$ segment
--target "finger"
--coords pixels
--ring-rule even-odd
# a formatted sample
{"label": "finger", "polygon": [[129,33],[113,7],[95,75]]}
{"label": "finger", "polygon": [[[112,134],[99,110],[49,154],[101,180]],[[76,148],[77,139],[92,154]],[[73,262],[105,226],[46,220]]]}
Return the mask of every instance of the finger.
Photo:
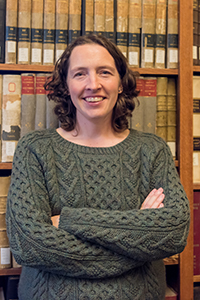
{"label": "finger", "polygon": [[151,208],[158,208],[160,205],[160,203],[161,205],[165,197],[165,196],[163,193],[157,197],[153,203],[152,202]]}
{"label": "finger", "polygon": [[142,209],[147,208],[149,202],[152,197],[153,195],[154,197],[154,195],[157,190],[158,189],[153,189],[148,195],[144,201],[141,207]]}
{"label": "finger", "polygon": [[158,208],[163,208],[165,206],[163,205],[165,204],[161,203]]}
{"label": "finger", "polygon": [[151,191],[147,197],[142,205],[142,208],[152,208],[153,205],[155,201],[159,201],[158,202],[160,201],[156,199],[160,197],[159,196],[163,193],[163,188],[159,188],[158,190],[154,189]]}

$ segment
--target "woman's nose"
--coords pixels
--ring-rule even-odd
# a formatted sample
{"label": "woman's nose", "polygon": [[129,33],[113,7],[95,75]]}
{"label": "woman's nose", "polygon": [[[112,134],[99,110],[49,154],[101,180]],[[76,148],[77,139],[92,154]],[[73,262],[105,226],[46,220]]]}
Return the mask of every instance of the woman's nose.
{"label": "woman's nose", "polygon": [[97,74],[91,74],[88,76],[87,87],[89,89],[96,90],[100,88],[101,86],[99,79]]}

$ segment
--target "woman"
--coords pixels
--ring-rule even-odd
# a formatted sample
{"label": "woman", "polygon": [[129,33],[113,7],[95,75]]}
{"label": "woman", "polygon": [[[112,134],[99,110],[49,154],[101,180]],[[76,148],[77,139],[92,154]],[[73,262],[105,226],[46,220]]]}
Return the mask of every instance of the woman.
{"label": "woman", "polygon": [[[134,108],[134,98],[137,97],[135,74],[128,68],[126,60],[116,46],[104,38],[93,35],[86,37],[80,37],[67,48],[57,63],[53,73],[46,86],[50,98],[57,102],[56,112],[62,126],[56,130],[52,129],[30,133],[19,141],[15,154],[7,208],[7,228],[11,249],[17,262],[23,265],[20,279],[19,300],[53,300],[57,299],[74,300],[134,300],[165,299],[165,269],[162,259],[166,257],[182,251],[186,245],[190,219],[188,201],[176,171],[170,150],[164,141],[155,135],[129,130],[127,120]],[[52,225],[51,219],[52,215],[61,215],[58,228]]]}

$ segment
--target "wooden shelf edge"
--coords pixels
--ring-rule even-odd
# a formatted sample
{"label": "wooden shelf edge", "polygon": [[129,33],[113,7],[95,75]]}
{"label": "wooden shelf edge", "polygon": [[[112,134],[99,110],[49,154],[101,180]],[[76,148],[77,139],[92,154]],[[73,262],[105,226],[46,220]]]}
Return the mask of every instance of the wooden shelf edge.
{"label": "wooden shelf edge", "polygon": [[12,268],[4,269],[0,269],[0,276],[16,275],[20,275],[21,273],[21,267],[17,268]]}
{"label": "wooden shelf edge", "polygon": [[194,183],[193,186],[193,190],[200,190],[200,183]]}
{"label": "wooden shelf edge", "polygon": [[200,282],[200,275],[194,275],[193,278],[193,282]]}
{"label": "wooden shelf edge", "polygon": [[193,66],[193,72],[197,72],[200,73],[200,66]]}
{"label": "wooden shelf edge", "polygon": [[0,162],[0,169],[3,170],[1,169],[10,170],[12,169],[12,162],[8,162],[6,163]]}

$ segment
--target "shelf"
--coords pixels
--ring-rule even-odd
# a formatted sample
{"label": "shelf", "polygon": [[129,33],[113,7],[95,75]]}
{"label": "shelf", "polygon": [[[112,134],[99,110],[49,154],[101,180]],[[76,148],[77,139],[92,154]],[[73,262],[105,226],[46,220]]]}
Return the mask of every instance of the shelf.
{"label": "shelf", "polygon": [[200,73],[200,66],[193,66],[193,72],[197,72]]}
{"label": "shelf", "polygon": [[20,275],[21,273],[21,267],[17,268],[14,268],[0,269],[0,276],[16,275]]}
{"label": "shelf", "polygon": [[177,254],[166,258],[163,260],[165,265],[178,265],[179,263],[179,254]]}
{"label": "shelf", "polygon": [[130,68],[134,71],[139,72],[140,75],[167,75],[167,76],[171,75],[175,76],[173,75],[178,75],[178,69],[163,69],[147,68]]}
{"label": "shelf", "polygon": [[196,190],[200,190],[200,183],[194,183],[193,185],[193,189]]}
{"label": "shelf", "polygon": [[2,169],[7,170],[11,170],[12,168],[12,163],[10,162],[4,163],[0,162],[0,170],[4,170]]}
{"label": "shelf", "polygon": [[200,282],[200,275],[194,275],[193,278],[193,282]]}

